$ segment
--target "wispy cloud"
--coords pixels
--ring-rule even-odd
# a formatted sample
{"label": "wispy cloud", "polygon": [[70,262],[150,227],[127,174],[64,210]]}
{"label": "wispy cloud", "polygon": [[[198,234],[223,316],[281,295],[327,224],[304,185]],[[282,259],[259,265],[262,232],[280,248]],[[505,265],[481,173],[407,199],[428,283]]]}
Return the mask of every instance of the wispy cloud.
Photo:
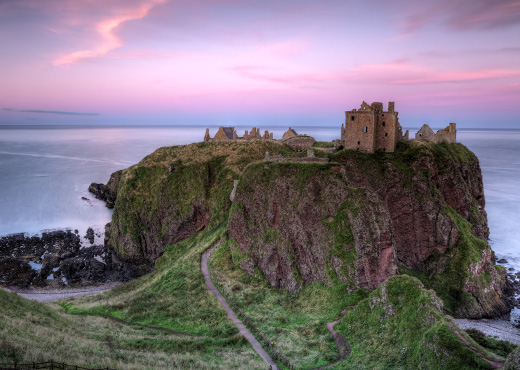
{"label": "wispy cloud", "polygon": [[146,16],[155,5],[165,2],[167,0],[152,0],[141,4],[141,5],[133,9],[128,9],[125,13],[97,23],[95,28],[100,38],[100,42],[96,47],[89,49],[76,51],[59,57],[54,60],[53,64],[57,66],[64,66],[69,65],[86,58],[92,58],[104,56],[111,51],[120,47],[123,46],[123,43],[116,33],[116,28],[126,21],[140,19]]}
{"label": "wispy cloud", "polygon": [[4,111],[13,112],[29,113],[46,114],[66,115],[81,116],[98,116],[101,114],[97,113],[90,113],[78,112],[62,111],[40,110],[22,110],[7,108],[3,108]]}
{"label": "wispy cloud", "polygon": [[443,24],[453,30],[486,30],[507,27],[516,24],[520,24],[520,0],[444,0],[442,1],[435,1],[428,3],[421,3],[420,7],[411,11],[401,25],[402,33],[398,38],[407,37],[412,35],[418,30],[429,24],[436,23]]}

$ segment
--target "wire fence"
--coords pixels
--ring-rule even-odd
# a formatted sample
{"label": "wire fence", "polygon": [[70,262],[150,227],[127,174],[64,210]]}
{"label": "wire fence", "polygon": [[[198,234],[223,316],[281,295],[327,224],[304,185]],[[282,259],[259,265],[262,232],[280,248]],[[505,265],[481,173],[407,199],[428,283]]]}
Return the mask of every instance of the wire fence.
{"label": "wire fence", "polygon": [[66,364],[64,363],[52,361],[44,362],[35,363],[37,362],[27,363],[13,363],[9,364],[5,363],[0,363],[0,370],[4,370],[21,369],[19,370],[28,369],[39,369],[62,370],[114,370],[107,367],[105,368],[87,368],[79,366]]}
{"label": "wire fence", "polygon": [[259,331],[256,325],[245,315],[231,296],[227,293],[225,289],[220,283],[214,276],[212,272],[211,263],[208,263],[208,268],[211,279],[219,291],[224,297],[237,315],[248,328],[258,339],[269,353],[274,360],[283,364],[290,370],[294,370],[294,365],[290,362],[289,358],[284,355],[275,348],[272,341],[271,341],[264,335]]}

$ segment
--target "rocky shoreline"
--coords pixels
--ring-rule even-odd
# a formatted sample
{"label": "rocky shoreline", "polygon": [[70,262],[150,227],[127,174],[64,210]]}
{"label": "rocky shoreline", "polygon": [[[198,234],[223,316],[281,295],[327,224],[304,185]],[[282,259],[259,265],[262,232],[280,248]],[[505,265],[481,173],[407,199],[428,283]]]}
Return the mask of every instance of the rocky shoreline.
{"label": "rocky shoreline", "polygon": [[77,230],[55,230],[42,232],[41,235],[29,235],[21,233],[0,237],[0,285],[17,290],[53,288],[58,289],[65,288],[94,287],[115,282],[126,282],[150,271],[121,260],[111,248],[105,244],[94,244],[96,235],[93,229],[89,228],[83,238],[87,242],[83,243]]}

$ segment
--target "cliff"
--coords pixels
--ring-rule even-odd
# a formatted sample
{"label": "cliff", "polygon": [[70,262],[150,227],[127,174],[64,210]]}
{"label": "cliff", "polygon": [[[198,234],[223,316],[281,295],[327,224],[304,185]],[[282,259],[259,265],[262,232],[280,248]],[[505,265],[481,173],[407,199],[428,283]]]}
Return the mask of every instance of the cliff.
{"label": "cliff", "polygon": [[[393,154],[367,154],[346,149],[336,154],[318,153],[331,159],[331,163],[259,162],[267,151],[274,155],[301,156],[278,142],[259,142],[203,143],[160,149],[136,165],[121,172],[112,182],[119,182],[109,241],[122,258],[151,265],[163,252],[166,246],[177,242],[210,225],[228,221],[228,235],[231,239],[233,260],[251,275],[264,276],[274,286],[295,292],[307,283],[318,282],[330,284],[337,279],[350,291],[360,288],[374,289],[394,274],[405,273],[417,277],[429,288],[434,289],[444,303],[445,310],[455,316],[475,318],[496,316],[508,312],[503,291],[506,287],[506,272],[495,266],[494,254],[487,243],[488,232],[481,175],[478,159],[461,144],[422,144],[402,143]],[[232,203],[229,198],[235,180],[239,180]]]}

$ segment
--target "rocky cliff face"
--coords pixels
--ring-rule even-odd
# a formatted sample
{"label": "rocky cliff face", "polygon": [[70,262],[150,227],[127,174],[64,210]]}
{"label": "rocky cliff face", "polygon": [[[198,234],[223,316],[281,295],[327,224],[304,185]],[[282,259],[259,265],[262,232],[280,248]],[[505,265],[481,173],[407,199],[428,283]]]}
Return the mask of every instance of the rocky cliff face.
{"label": "rocky cliff face", "polygon": [[114,208],[115,202],[117,197],[117,193],[122,174],[122,171],[118,171],[112,174],[107,184],[103,184],[93,183],[90,185],[88,190],[95,195],[97,199],[104,200],[108,208]]}
{"label": "rocky cliff face", "polygon": [[138,164],[113,175],[109,183],[119,183],[112,222],[108,230],[110,237],[108,242],[124,260],[151,265],[163,252],[168,244],[173,244],[190,236],[206,227],[212,222],[216,224],[226,219],[230,204],[229,196],[233,187],[233,180],[238,179],[243,168],[249,163],[263,159],[266,151],[275,154],[293,155],[290,150],[277,142],[248,142],[201,143],[184,146],[161,148],[145,158]]}
{"label": "rocky cliff face", "polygon": [[[255,142],[203,143],[160,149],[136,165],[125,170],[111,182],[118,185],[113,219],[109,231],[109,243],[123,259],[150,265],[162,254],[166,246],[177,242],[206,227],[227,221],[234,261],[251,274],[264,277],[274,286],[296,292],[304,284],[315,282],[344,284],[346,289],[374,289],[394,274],[406,273],[417,277],[443,299],[445,309],[455,316],[476,318],[501,315],[508,311],[503,292],[506,286],[506,272],[495,266],[494,254],[487,243],[488,232],[479,160],[461,144],[420,144],[404,143],[392,154],[368,154],[347,150],[334,154],[319,153],[330,158],[331,163],[261,162],[266,152],[286,157],[303,156],[277,142]],[[229,197],[235,180],[239,180],[232,203]]]}
{"label": "rocky cliff face", "polygon": [[347,285],[347,289],[362,288],[373,289],[389,277],[400,272],[415,275],[444,299],[446,310],[456,316],[476,318],[501,315],[509,311],[503,293],[506,284],[505,271],[495,266],[494,255],[486,241],[488,233],[480,168],[476,157],[462,145],[404,145],[394,154],[374,155],[345,150],[330,158],[336,164],[325,165],[286,163],[262,163],[250,165],[240,179],[228,226],[229,236],[235,240],[235,260],[251,274],[262,273],[272,285],[295,291],[303,284],[318,281],[329,283],[336,277]]}
{"label": "rocky cliff face", "polygon": [[272,285],[293,291],[297,290],[305,283],[320,281],[327,282],[334,274],[351,289],[358,287],[374,289],[389,277],[397,273],[394,239],[389,215],[382,200],[371,190],[350,187],[347,183],[345,169],[339,165],[300,163],[268,163],[251,164],[244,173],[238,186],[228,228],[229,237],[237,241],[234,252],[240,256],[240,265],[252,275],[258,267]]}

